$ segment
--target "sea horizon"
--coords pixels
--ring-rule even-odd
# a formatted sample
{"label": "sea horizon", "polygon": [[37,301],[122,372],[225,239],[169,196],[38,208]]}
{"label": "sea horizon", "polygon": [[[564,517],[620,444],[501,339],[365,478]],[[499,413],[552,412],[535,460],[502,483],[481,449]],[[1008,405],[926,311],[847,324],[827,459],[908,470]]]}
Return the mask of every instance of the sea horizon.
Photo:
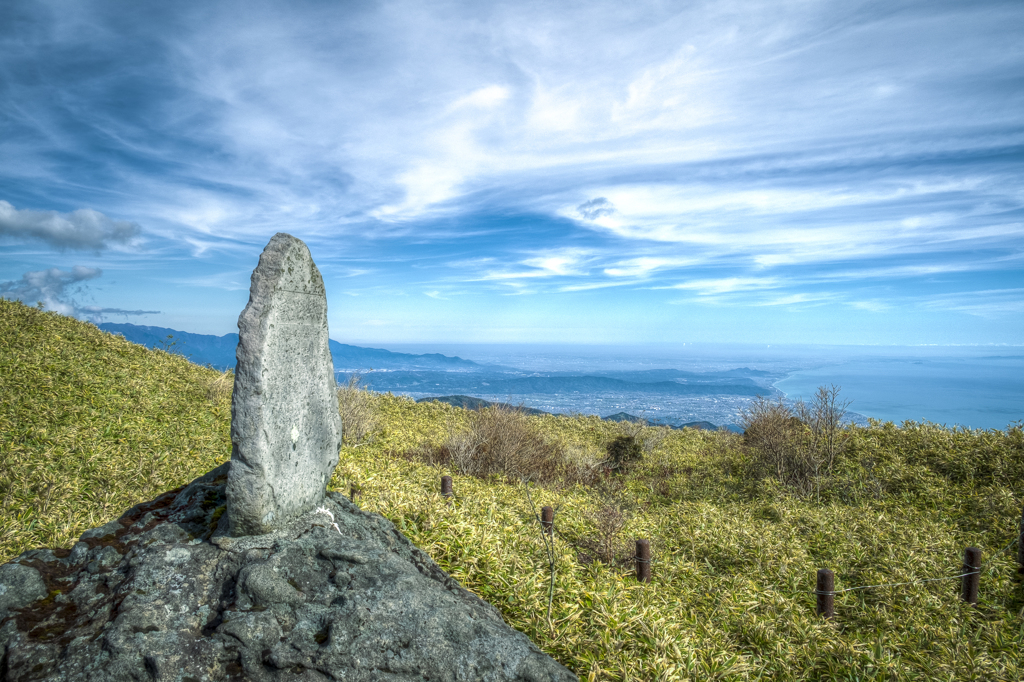
{"label": "sea horizon", "polygon": [[[374,346],[397,352],[417,354],[438,353],[488,365],[497,365],[535,374],[602,373],[671,369],[692,372],[720,372],[743,368],[771,373],[764,396],[811,401],[818,386],[838,386],[840,401],[849,401],[848,416],[855,423],[865,424],[868,418],[894,422],[915,421],[978,429],[1005,429],[1024,418],[1024,346],[1002,344],[970,345],[861,345],[704,343],[627,345],[585,344],[391,343]],[[752,400],[745,396],[710,396],[666,401],[663,397],[637,394],[617,396],[473,394],[477,397],[500,402],[512,401],[550,412],[606,415],[622,411],[671,423],[707,421],[720,425],[738,424],[740,410]],[[417,399],[440,393],[426,390],[401,391]]]}

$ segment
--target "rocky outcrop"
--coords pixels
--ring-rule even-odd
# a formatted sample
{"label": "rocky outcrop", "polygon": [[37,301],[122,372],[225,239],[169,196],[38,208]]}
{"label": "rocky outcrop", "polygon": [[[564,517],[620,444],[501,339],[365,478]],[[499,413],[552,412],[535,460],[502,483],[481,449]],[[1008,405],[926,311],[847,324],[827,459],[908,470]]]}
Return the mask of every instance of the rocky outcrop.
{"label": "rocky outcrop", "polygon": [[43,680],[194,682],[213,680],[374,680],[575,680],[576,676],[537,649],[526,636],[508,627],[495,609],[460,586],[382,516],[364,512],[338,493],[328,493],[321,507],[296,518],[273,533],[233,537],[227,532],[225,488],[231,463],[226,463],[186,486],[134,507],[116,520],[83,534],[71,550],[33,550],[0,567],[0,679],[12,682]]}

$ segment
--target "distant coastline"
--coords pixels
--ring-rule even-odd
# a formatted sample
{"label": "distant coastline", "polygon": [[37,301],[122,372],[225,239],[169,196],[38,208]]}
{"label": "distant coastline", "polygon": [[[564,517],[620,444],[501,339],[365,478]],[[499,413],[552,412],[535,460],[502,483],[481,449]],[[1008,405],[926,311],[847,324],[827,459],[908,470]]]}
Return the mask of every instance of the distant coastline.
{"label": "distant coastline", "polygon": [[[462,395],[421,397],[415,402],[441,402],[465,409],[481,410],[493,407],[499,407],[518,410],[531,415],[543,415],[556,414],[528,407],[506,403],[491,402],[480,398]],[[628,422],[652,426],[667,426],[674,429],[681,429],[688,428],[713,431],[721,428],[710,422],[706,421],[690,422],[678,425],[663,424],[623,412],[600,417],[602,420],[618,422]],[[737,426],[729,424],[723,427],[736,432],[743,432]]]}
{"label": "distant coastline", "polygon": [[[371,390],[406,395],[414,399],[463,395],[494,403],[523,404],[542,412],[606,415],[621,413],[676,427],[703,421],[737,430],[740,412],[756,396],[810,400],[819,385],[840,385],[840,399],[850,401],[847,417],[856,424],[866,424],[869,417],[900,424],[905,420],[1001,430],[1024,417],[1024,354],[996,354],[989,347],[787,347],[747,345],[699,345],[647,347],[531,346],[470,344],[398,345],[398,351],[355,346],[330,341],[339,382],[358,373],[362,384]],[[97,326],[142,345],[184,355],[193,362],[222,370],[234,367],[237,335],[199,335],[161,327],[105,323]]]}

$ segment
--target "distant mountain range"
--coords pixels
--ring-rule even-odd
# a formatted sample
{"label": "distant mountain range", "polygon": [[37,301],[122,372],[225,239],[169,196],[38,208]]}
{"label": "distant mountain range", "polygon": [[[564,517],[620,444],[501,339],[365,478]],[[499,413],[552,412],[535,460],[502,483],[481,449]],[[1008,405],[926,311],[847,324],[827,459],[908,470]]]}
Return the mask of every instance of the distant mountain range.
{"label": "distant mountain range", "polygon": [[[707,421],[679,423],[671,418],[672,406],[688,405],[686,411],[693,416],[721,414],[729,421],[737,401],[775,393],[771,382],[779,377],[767,371],[746,368],[698,372],[673,369],[535,372],[497,365],[484,365],[465,359],[437,354],[410,354],[344,344],[331,340],[329,345],[339,384],[353,374],[361,375],[360,385],[378,392],[390,392],[424,400],[435,399],[475,410],[496,403],[486,400],[515,404],[519,397],[536,405],[557,405],[556,411],[597,413],[606,404],[670,407],[665,421],[647,420],[651,425],[670,424],[675,428],[685,427],[715,429],[715,424]],[[237,333],[220,336],[189,333],[162,327],[101,322],[97,327],[147,347],[182,355],[194,363],[222,370],[236,367]],[[622,411],[604,419],[638,421],[637,417]],[[531,413],[548,413],[538,409],[522,408]],[[715,412],[707,407],[721,405]]]}
{"label": "distant mountain range", "polygon": [[[650,420],[639,417],[624,412],[620,412],[615,414],[603,417],[602,419],[610,421],[640,423],[653,426],[661,426],[666,425],[656,420]],[[677,429],[688,428],[713,431],[717,430],[719,427],[712,423],[707,421],[695,421],[677,425],[668,425],[670,428]],[[725,425],[729,430],[736,430],[733,425]]]}
{"label": "distant mountain range", "polygon": [[[134,325],[127,323],[102,323],[96,326],[105,331],[121,335],[129,341],[155,349],[161,349],[184,356],[194,363],[201,365],[209,365],[219,370],[235,368],[238,334],[233,333],[222,336],[195,334],[162,327]],[[469,370],[482,369],[483,365],[467,360],[434,353],[417,355],[349,345],[330,340],[329,345],[336,372],[356,372],[383,369],[397,369]]]}
{"label": "distant mountain range", "polygon": [[497,403],[474,397],[462,395],[453,395],[449,396],[427,397],[418,399],[416,402],[441,402],[465,409],[474,410],[481,410],[493,406],[499,406],[507,408],[514,409],[529,415],[546,415],[551,413],[536,409],[504,403]]}

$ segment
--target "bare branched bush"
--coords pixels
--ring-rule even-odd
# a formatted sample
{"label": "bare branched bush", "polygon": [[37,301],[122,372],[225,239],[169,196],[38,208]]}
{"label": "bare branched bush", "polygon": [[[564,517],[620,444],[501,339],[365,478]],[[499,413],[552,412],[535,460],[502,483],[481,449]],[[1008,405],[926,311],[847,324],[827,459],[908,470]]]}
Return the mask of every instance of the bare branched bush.
{"label": "bare branched bush", "polygon": [[583,513],[589,527],[580,533],[565,529],[559,535],[576,549],[578,560],[585,565],[598,560],[608,565],[628,563],[630,543],[623,537],[623,533],[630,519],[630,513],[624,509],[621,497],[606,497],[599,508]]}
{"label": "bare branched bush", "polygon": [[468,432],[454,434],[446,444],[454,463],[457,457],[462,473],[484,477],[494,473],[509,478],[541,481],[555,478],[559,456],[557,448],[543,434],[535,421],[519,409],[502,405],[493,405],[477,412],[472,413]]}
{"label": "bare branched bush", "polygon": [[829,477],[834,470],[837,459],[844,451],[852,434],[844,425],[843,421],[850,401],[838,401],[839,387],[832,385],[828,387],[820,386],[817,390],[815,397],[809,405],[799,401],[795,408],[797,416],[810,430],[811,439],[808,448],[814,462],[816,472]]}
{"label": "bare branched bush", "polygon": [[462,474],[485,478],[497,476],[510,480],[529,480],[539,484],[587,484],[592,482],[606,466],[606,456],[594,446],[552,438],[545,433],[542,421],[525,413],[520,407],[498,404],[476,411],[471,411],[459,418],[450,418],[444,440],[438,445],[422,444],[401,454],[402,457],[434,465],[449,466]]}
{"label": "bare branched bush", "polygon": [[759,395],[741,414],[741,423],[745,430],[744,441],[757,455],[756,464],[763,474],[769,475],[805,494],[819,489],[822,481],[832,476],[837,460],[844,451],[850,435],[843,422],[849,402],[839,402],[838,397],[839,387],[820,387],[809,405],[799,401],[791,408],[779,398],[773,401]]}
{"label": "bare branched bush", "polygon": [[629,519],[627,515],[617,503],[608,501],[600,509],[590,515],[590,519],[594,522],[597,533],[597,548],[599,558],[607,564],[613,563],[623,543],[620,536],[627,524]]}
{"label": "bare branched bush", "polygon": [[371,391],[360,386],[361,378],[358,374],[352,374],[344,385],[338,387],[337,394],[343,430],[343,444],[351,446],[357,445],[367,439],[376,428],[378,419]]}
{"label": "bare branched bush", "polygon": [[478,450],[482,445],[478,431],[471,426],[467,428],[458,428],[453,421],[448,424],[448,433],[443,446],[439,449],[445,462],[449,464],[460,473],[470,475],[475,471],[477,467],[475,460]]}
{"label": "bare branched bush", "polygon": [[642,429],[639,434],[635,434],[641,442],[644,449],[645,453],[649,454],[655,451],[662,443],[671,432],[671,427],[667,426],[647,426]]}
{"label": "bare branched bush", "polygon": [[635,421],[630,421],[620,422],[626,435],[635,439],[642,446],[644,453],[649,454],[655,450],[664,440],[671,431],[671,427],[665,426],[656,426],[652,425],[642,416]]}
{"label": "bare branched bush", "polygon": [[207,399],[216,404],[220,403],[226,399],[230,399],[233,392],[234,372],[229,369],[224,372],[209,382],[207,386],[206,393]]}
{"label": "bare branched bush", "polygon": [[779,398],[772,400],[759,396],[741,412],[741,424],[745,431],[744,440],[759,456],[756,463],[763,474],[772,475],[782,482],[802,489],[813,475],[813,469],[803,445],[805,426],[789,407]]}
{"label": "bare branched bush", "polygon": [[604,467],[610,470],[622,473],[628,470],[655,451],[671,431],[670,427],[650,426],[647,421],[642,418],[631,422],[621,422],[622,433],[608,441],[605,446],[606,456],[604,463]]}

